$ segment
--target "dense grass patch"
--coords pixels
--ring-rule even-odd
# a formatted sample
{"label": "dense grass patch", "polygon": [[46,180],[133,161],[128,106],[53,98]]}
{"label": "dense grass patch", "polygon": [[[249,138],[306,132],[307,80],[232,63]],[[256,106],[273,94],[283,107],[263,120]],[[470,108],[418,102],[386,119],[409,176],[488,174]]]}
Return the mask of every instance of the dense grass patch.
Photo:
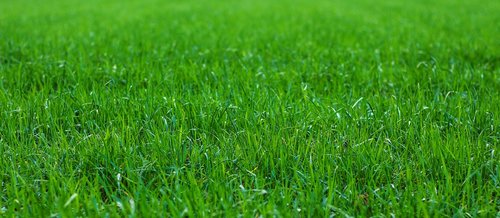
{"label": "dense grass patch", "polygon": [[0,216],[230,216],[369,216],[499,216],[500,204],[500,116],[500,1],[412,0],[400,1],[274,0],[172,1],[150,0],[122,2],[113,0],[64,1],[0,0]]}

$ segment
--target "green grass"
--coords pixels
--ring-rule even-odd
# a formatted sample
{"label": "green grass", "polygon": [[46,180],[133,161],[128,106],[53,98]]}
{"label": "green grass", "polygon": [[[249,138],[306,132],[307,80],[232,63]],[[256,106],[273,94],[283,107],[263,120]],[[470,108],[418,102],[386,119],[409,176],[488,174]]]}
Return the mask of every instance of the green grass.
{"label": "green grass", "polygon": [[500,2],[493,0],[392,0],[382,1],[360,0],[256,0],[186,1],[44,0],[0,0],[0,217],[145,216],[280,216],[289,217],[368,216],[427,217],[458,216],[499,217],[500,204]]}

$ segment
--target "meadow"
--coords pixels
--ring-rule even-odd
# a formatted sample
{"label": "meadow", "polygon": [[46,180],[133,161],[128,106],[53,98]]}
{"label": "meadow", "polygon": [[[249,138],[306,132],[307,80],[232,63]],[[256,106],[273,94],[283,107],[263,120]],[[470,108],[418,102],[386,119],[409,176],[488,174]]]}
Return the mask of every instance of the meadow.
{"label": "meadow", "polygon": [[108,0],[0,0],[0,216],[11,217],[292,217],[500,217],[500,1],[490,0],[350,0],[240,0],[132,0],[128,1]]}

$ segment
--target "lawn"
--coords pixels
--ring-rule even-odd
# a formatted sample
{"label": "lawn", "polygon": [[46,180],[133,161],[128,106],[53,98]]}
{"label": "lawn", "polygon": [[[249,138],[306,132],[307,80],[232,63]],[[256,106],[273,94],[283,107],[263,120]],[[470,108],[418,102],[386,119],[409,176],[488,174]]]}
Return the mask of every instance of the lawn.
{"label": "lawn", "polygon": [[237,217],[330,217],[391,217],[499,217],[500,207],[500,1],[492,0],[353,0],[349,1],[333,0],[128,0],[0,0],[0,217],[23,217]]}

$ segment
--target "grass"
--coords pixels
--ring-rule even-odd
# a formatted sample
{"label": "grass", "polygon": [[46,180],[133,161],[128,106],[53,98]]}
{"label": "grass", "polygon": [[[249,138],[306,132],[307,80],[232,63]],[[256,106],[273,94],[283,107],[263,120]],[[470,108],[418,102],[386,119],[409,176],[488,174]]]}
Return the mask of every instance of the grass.
{"label": "grass", "polygon": [[500,208],[500,68],[500,5],[499,1],[411,0],[402,1],[278,0],[235,1],[173,0],[118,1],[114,0],[63,1],[0,0],[0,216],[48,217],[99,216],[124,217],[272,216],[297,217],[357,216],[438,217],[498,217]]}

